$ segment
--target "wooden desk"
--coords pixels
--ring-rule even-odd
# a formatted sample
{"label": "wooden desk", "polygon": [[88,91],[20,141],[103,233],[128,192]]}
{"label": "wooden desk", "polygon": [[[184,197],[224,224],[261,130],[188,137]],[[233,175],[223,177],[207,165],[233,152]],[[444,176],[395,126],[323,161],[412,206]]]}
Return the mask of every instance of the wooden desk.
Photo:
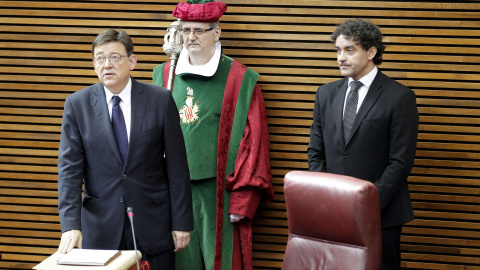
{"label": "wooden desk", "polygon": [[[131,268],[136,269],[136,258],[134,250],[128,250],[122,251],[120,255],[105,266],[84,266],[62,265],[57,265],[57,260],[63,255],[57,252],[53,254],[42,262],[34,267],[32,268],[38,270],[90,270],[94,269],[103,270],[130,270]],[[149,270],[151,267],[145,268],[141,264],[141,269]],[[138,256],[141,260],[141,254],[138,250]]]}

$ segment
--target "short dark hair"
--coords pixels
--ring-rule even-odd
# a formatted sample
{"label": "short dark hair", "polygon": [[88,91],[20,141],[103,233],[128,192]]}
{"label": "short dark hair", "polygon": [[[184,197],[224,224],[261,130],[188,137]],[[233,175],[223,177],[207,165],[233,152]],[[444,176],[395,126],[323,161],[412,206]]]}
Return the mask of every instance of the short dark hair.
{"label": "short dark hair", "polygon": [[364,50],[368,50],[372,47],[377,47],[377,52],[373,60],[376,65],[380,65],[383,61],[382,55],[385,49],[382,39],[382,34],[378,26],[373,24],[369,21],[358,19],[348,20],[338,26],[331,36],[331,40],[335,43],[338,37],[342,35],[347,39],[351,39],[354,41],[358,41]]}
{"label": "short dark hair", "polygon": [[126,50],[128,56],[132,56],[134,47],[132,40],[126,32],[119,30],[109,29],[97,35],[92,44],[92,55],[94,54],[94,50],[97,46],[114,41],[119,42],[123,44]]}

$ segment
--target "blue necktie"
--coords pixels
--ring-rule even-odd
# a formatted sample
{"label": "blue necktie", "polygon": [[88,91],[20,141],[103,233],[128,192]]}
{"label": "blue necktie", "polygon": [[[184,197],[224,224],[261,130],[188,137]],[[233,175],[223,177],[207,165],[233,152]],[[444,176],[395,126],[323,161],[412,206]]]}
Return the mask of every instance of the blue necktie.
{"label": "blue necktie", "polygon": [[128,148],[128,139],[125,121],[122,111],[119,105],[121,98],[115,95],[113,97],[112,120],[112,124],[118,147],[120,151],[122,157],[122,161],[125,162],[125,160]]}
{"label": "blue necktie", "polygon": [[363,84],[359,81],[352,81],[350,84],[350,90],[345,106],[343,122],[343,129],[345,144],[347,144],[351,137],[351,130],[357,113],[358,99],[358,90]]}

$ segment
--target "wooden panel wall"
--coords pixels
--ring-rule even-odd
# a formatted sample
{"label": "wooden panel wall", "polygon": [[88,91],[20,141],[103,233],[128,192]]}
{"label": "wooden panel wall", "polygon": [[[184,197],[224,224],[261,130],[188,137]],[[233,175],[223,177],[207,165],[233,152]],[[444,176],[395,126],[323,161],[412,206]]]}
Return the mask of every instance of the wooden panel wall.
{"label": "wooden panel wall", "polygon": [[[409,181],[417,219],[406,226],[402,238],[402,266],[406,269],[480,269],[480,111],[479,107],[480,71],[480,1],[404,1],[264,0],[225,0],[229,8],[222,20],[222,39],[225,53],[238,59],[261,74],[260,83],[267,106],[271,139],[271,161],[276,199],[261,206],[254,224],[254,269],[280,269],[288,231],[282,187],[284,174],[289,170],[307,170],[307,150],[315,90],[319,85],[339,79],[340,75],[329,36],[337,24],[354,17],[368,19],[381,26],[387,46],[385,61],[380,67],[385,73],[416,91],[421,121],[416,163]],[[175,19],[170,14],[177,0],[29,1],[0,1],[0,251],[3,255],[0,269],[29,269],[55,251],[59,241],[60,228],[57,210],[56,173],[57,152],[64,98],[71,93],[98,81],[92,68],[90,47],[95,35],[108,28],[122,28],[133,37],[139,62],[133,77],[151,83],[152,68],[167,59],[161,48],[166,27]]]}

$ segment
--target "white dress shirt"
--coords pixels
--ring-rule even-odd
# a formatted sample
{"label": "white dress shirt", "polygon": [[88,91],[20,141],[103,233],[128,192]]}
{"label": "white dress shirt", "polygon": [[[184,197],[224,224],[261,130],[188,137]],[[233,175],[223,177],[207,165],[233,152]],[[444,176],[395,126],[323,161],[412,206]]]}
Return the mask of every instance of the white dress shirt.
{"label": "white dress shirt", "polygon": [[[357,107],[357,113],[366,96],[371,85],[374,79],[378,72],[378,68],[375,66],[373,70],[359,80],[362,84],[362,85],[358,90],[359,97]],[[350,91],[350,82],[354,81],[354,79],[350,77],[349,76],[348,82],[348,86],[344,102],[344,111],[348,95]]]}
{"label": "white dress shirt", "polygon": [[[130,77],[129,81],[126,86],[118,95],[121,99],[119,105],[122,111],[124,118],[127,131],[128,142],[130,138],[131,115],[131,89],[132,85]],[[113,98],[114,94],[104,86],[105,93],[110,119],[111,121],[112,119]]]}

